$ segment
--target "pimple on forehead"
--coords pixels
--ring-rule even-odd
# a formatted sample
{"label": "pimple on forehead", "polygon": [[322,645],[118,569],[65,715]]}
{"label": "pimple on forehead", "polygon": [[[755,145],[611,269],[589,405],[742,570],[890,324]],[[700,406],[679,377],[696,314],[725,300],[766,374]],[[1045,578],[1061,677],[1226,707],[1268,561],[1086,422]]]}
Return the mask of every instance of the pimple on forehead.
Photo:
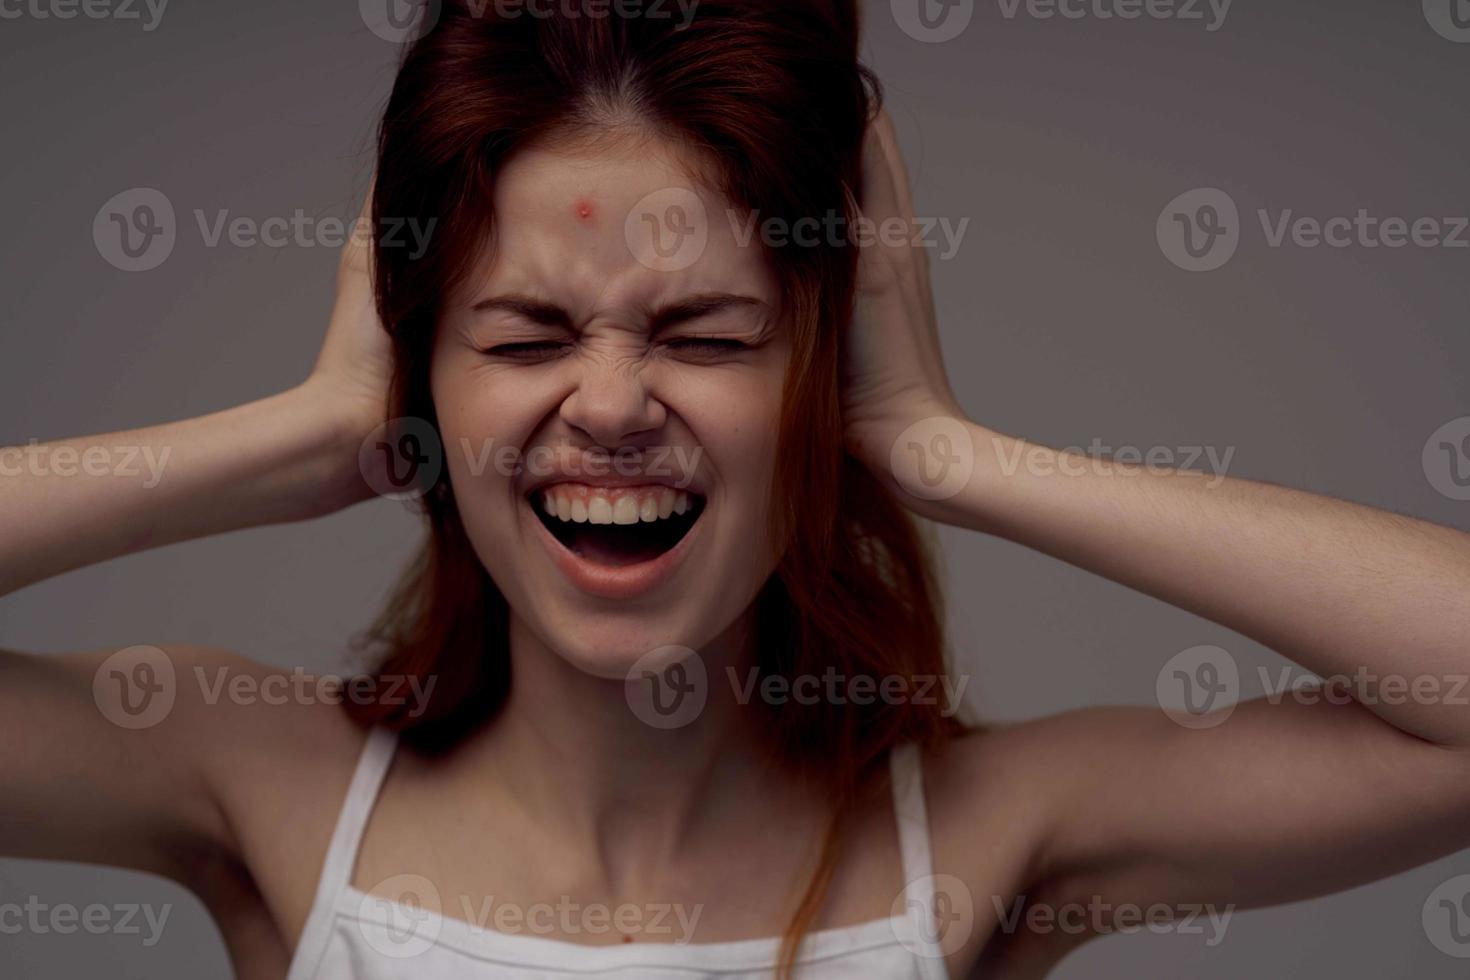
{"label": "pimple on forehead", "polygon": [[596,210],[594,203],[589,197],[579,197],[574,200],[572,207],[573,214],[579,219],[585,221],[590,221]]}

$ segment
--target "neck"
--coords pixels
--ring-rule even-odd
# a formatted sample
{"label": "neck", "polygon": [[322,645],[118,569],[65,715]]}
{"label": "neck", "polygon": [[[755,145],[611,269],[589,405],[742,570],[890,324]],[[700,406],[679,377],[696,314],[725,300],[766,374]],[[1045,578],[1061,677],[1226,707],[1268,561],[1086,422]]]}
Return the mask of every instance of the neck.
{"label": "neck", "polygon": [[742,716],[744,709],[725,680],[727,667],[742,672],[750,662],[749,621],[745,617],[700,651],[708,695],[704,708],[688,724],[664,729],[645,722],[630,705],[625,680],[596,677],[567,661],[513,616],[510,628],[511,691],[494,724],[486,731],[482,745],[504,791],[533,818],[597,870],[610,891],[634,888],[690,851],[689,841],[718,837],[704,833],[753,793],[768,794],[774,789],[766,756]]}

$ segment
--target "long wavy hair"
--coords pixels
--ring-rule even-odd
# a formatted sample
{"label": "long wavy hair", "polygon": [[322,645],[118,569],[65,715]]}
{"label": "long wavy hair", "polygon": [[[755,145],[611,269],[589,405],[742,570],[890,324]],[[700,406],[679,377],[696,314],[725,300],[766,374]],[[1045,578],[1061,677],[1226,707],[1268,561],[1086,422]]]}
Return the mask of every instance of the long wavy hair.
{"label": "long wavy hair", "polygon": [[[718,168],[700,176],[734,205],[786,220],[834,215],[853,221],[860,199],[863,135],[882,98],[877,79],[859,61],[857,0],[701,0],[692,21],[643,16],[502,15],[486,0],[444,0],[432,25],[406,46],[379,133],[372,215],[378,227],[411,218],[436,229],[425,252],[379,247],[374,258],[375,300],[396,352],[388,414],[437,422],[429,384],[430,352],[443,298],[473,268],[493,231],[492,188],[496,173],[516,147],[630,124],[697,149]],[[917,524],[879,481],[843,450],[839,375],[856,286],[857,248],[829,241],[816,247],[767,248],[766,258],[778,278],[792,354],[783,389],[770,524],[779,564],[755,599],[754,657],[760,674],[793,680],[810,676],[936,678],[945,674],[941,605],[930,556]],[[393,728],[425,751],[444,751],[493,718],[510,688],[507,602],[474,554],[446,478],[421,498],[428,540],[367,637],[379,676],[436,678],[428,707],[345,701],[355,721]],[[821,787],[833,806],[813,872],[783,938],[777,975],[792,976],[801,942],[823,907],[849,820],[883,784],[883,762],[892,747],[911,740],[931,749],[965,728],[939,704],[874,700],[869,704],[815,702],[752,706],[752,733],[793,772]]]}

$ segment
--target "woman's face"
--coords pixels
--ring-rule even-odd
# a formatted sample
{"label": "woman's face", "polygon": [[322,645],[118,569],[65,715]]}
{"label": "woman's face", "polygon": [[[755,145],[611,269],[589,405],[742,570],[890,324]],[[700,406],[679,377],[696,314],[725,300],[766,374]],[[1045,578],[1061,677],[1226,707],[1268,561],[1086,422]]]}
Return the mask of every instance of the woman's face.
{"label": "woman's face", "polygon": [[481,266],[447,304],[435,340],[430,379],[457,506],[474,549],[522,624],[571,662],[598,676],[620,678],[645,654],[669,643],[700,649],[729,627],[750,603],[775,566],[766,528],[782,382],[791,351],[778,319],[779,286],[742,222],[729,220],[729,203],[688,177],[694,162],[667,143],[621,140],[592,149],[522,148],[499,172],[495,188],[496,240]]}

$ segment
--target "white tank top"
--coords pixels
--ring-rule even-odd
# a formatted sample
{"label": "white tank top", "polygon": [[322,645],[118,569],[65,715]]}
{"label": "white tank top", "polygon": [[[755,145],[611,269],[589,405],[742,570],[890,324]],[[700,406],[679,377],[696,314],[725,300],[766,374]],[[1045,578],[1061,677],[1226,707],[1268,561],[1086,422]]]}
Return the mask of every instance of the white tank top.
{"label": "white tank top", "polygon": [[[594,946],[506,931],[365,893],[350,884],[362,835],[397,744],[396,733],[376,727],[368,735],[331,839],[314,900],[286,980],[581,980],[590,976],[647,980],[769,980],[773,975],[780,943],[779,937],[704,943],[647,942]],[[948,980],[933,920],[934,897],[929,836],[918,749],[909,743],[890,752],[893,792],[905,882],[904,913],[850,927],[808,932],[803,941],[794,976],[800,980]]]}

